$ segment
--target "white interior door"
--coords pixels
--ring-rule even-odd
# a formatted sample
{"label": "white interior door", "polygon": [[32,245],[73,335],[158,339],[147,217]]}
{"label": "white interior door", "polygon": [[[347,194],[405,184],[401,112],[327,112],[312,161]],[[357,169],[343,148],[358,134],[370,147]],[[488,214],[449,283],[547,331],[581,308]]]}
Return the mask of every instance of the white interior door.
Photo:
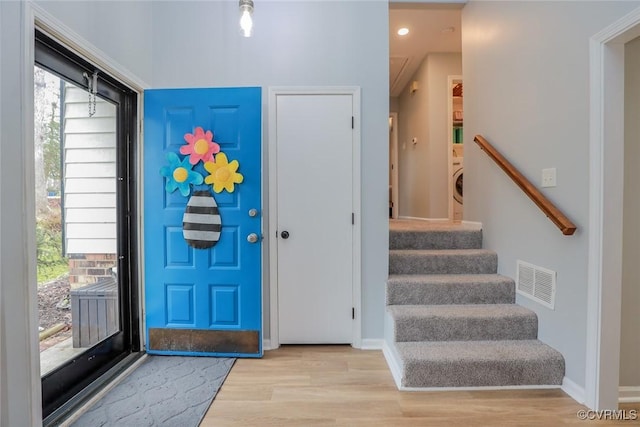
{"label": "white interior door", "polygon": [[276,101],[277,169],[277,271],[279,343],[353,343],[352,317],[353,297],[353,196],[352,192],[353,172],[353,96],[345,94],[337,95],[279,95]]}

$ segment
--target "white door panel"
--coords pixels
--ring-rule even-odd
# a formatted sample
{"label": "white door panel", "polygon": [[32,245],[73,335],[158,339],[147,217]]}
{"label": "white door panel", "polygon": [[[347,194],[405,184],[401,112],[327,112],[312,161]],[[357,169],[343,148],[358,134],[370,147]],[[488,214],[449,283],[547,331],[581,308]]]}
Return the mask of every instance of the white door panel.
{"label": "white door panel", "polygon": [[[353,103],[351,95],[290,95],[277,97],[277,146],[278,278],[279,337],[281,343],[352,343],[352,247],[353,231],[352,218],[353,206],[352,185],[353,131],[352,127]],[[290,233],[286,240],[281,237],[283,231]]]}

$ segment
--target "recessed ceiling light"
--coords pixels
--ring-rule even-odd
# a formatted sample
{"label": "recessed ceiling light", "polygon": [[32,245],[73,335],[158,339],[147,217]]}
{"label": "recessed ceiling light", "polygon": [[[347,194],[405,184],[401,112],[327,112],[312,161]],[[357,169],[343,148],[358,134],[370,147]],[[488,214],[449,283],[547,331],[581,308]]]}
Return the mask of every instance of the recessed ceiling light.
{"label": "recessed ceiling light", "polygon": [[409,33],[409,29],[405,27],[401,28],[397,31],[397,33],[398,35],[403,36],[408,34]]}

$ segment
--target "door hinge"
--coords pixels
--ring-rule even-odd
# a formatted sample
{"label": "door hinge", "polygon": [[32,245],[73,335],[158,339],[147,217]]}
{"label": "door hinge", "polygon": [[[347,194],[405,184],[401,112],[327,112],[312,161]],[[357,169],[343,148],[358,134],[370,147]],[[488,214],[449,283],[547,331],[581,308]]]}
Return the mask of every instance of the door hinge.
{"label": "door hinge", "polygon": [[354,116],[352,116],[351,125],[353,130],[355,128],[354,119],[355,121]]}
{"label": "door hinge", "polygon": [[351,217],[352,223],[353,226],[355,223],[355,213],[352,213]]}
{"label": "door hinge", "polygon": [[355,309],[356,308],[352,307],[352,319],[355,319]]}

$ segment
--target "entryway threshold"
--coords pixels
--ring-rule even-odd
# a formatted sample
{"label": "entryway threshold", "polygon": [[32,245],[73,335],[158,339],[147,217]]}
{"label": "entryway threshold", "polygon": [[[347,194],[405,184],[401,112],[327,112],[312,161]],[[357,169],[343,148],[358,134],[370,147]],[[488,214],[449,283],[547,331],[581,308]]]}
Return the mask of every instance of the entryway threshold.
{"label": "entryway threshold", "polygon": [[43,427],[56,426],[63,427],[67,427],[71,425],[98,400],[126,378],[146,360],[147,356],[146,352],[143,351],[130,354],[112,368],[54,412],[43,420]]}

